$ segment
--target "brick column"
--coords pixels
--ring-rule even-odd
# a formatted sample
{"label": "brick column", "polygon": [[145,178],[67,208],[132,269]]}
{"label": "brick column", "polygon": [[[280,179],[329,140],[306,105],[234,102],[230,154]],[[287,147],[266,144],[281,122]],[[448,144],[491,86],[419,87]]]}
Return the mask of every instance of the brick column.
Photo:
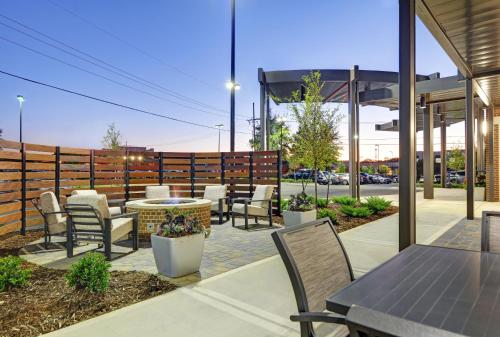
{"label": "brick column", "polygon": [[[486,191],[487,201],[500,201],[500,132],[500,108],[496,108],[494,112],[493,119],[493,129],[488,131],[486,137],[485,145],[486,163]],[[493,175],[494,182],[494,188],[491,196],[489,188],[491,178],[490,169],[492,164],[493,164],[494,177]],[[490,149],[490,137],[493,136],[493,149]],[[493,151],[493,163],[489,161],[490,155],[490,151]],[[488,108],[487,113],[487,121],[490,116],[492,110]]]}

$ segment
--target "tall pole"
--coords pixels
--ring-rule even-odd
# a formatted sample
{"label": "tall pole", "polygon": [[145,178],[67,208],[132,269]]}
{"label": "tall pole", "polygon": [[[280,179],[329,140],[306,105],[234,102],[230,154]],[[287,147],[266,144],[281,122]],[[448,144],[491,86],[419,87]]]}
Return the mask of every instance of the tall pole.
{"label": "tall pole", "polygon": [[218,128],[218,152],[220,152],[221,138],[221,129],[223,126],[223,124],[218,124],[214,126]]}
{"label": "tall pole", "polygon": [[231,0],[231,13],[232,17],[231,22],[231,81],[232,85],[230,95],[230,151],[233,152],[235,151],[235,89],[236,91],[235,84],[235,24],[235,0]]}
{"label": "tall pole", "polygon": [[415,4],[416,0],[399,0],[399,119],[400,123],[399,134],[399,159],[400,170],[399,179],[399,249],[402,250],[416,242],[416,189],[415,185],[416,181],[416,128],[415,73]]}

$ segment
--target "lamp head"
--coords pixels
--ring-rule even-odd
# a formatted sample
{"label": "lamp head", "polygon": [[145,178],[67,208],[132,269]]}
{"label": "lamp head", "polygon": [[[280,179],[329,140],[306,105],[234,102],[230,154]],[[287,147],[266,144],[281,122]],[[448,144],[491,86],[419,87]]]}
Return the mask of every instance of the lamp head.
{"label": "lamp head", "polygon": [[17,95],[17,99],[21,105],[23,103],[25,99],[24,100],[24,96],[20,95]]}

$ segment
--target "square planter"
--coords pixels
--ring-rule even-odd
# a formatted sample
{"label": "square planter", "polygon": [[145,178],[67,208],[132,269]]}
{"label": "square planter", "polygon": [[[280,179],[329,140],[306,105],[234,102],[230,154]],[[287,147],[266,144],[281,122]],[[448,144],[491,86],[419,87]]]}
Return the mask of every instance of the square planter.
{"label": "square planter", "polygon": [[204,245],[205,235],[204,233],[200,233],[176,238],[169,238],[156,235],[151,235],[151,243],[158,272],[163,275],[170,277],[178,277],[190,274],[198,271],[201,263]]}
{"label": "square planter", "polygon": [[289,211],[287,210],[283,211],[283,218],[285,227],[292,226],[312,221],[316,220],[317,213],[315,208],[312,210],[303,212],[295,211]]}

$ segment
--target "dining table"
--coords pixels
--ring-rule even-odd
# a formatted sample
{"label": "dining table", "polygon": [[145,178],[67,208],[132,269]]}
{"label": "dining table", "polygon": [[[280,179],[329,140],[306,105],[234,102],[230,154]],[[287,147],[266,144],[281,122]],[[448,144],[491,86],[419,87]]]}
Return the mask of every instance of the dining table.
{"label": "dining table", "polygon": [[470,336],[500,336],[500,254],[415,244],[408,247],[387,261],[327,298],[326,303],[327,310],[345,315],[353,305],[361,306],[422,324]]}

